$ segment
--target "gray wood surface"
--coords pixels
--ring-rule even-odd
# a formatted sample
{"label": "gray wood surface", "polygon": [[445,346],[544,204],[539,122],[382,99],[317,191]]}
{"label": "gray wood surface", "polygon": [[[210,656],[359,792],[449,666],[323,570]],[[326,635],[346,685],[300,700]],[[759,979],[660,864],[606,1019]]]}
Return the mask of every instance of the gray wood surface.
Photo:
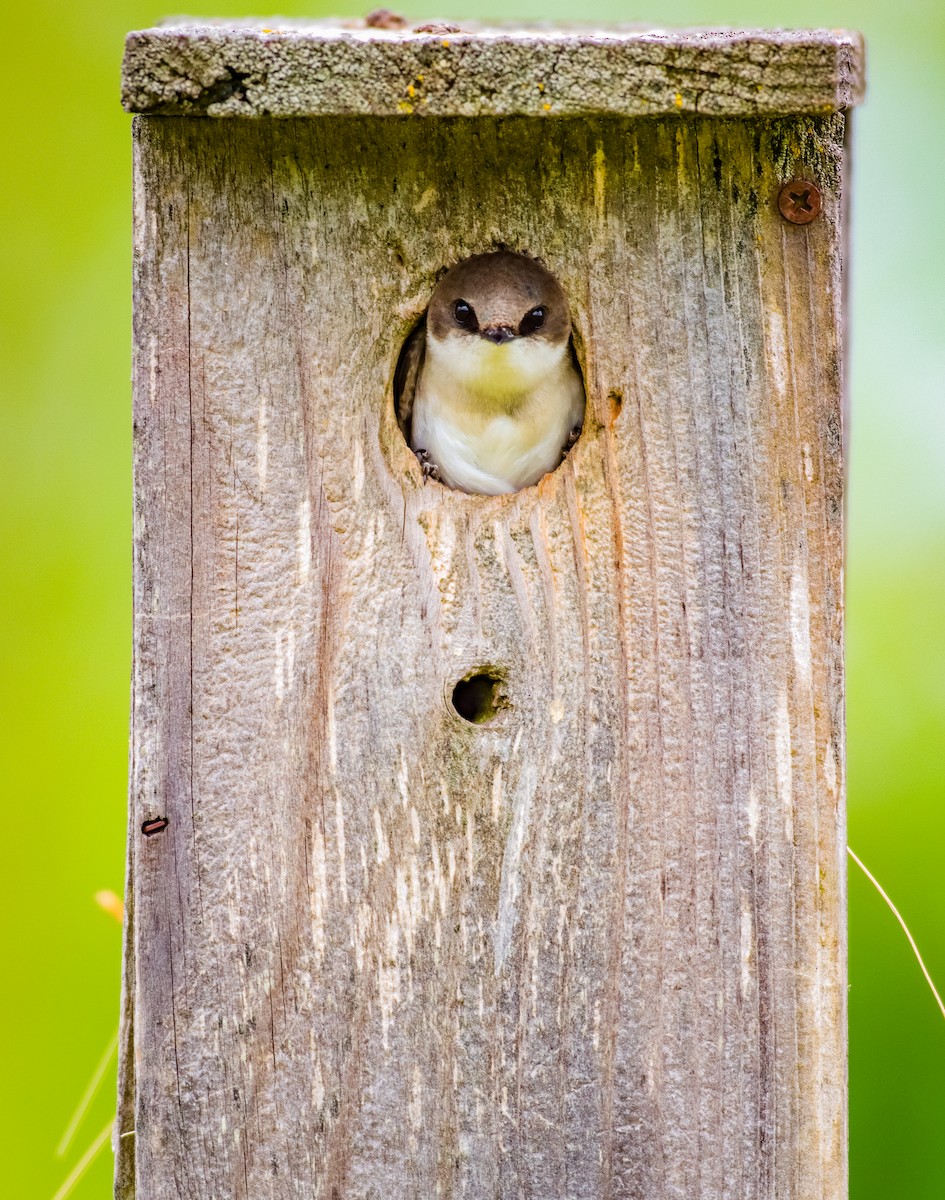
{"label": "gray wood surface", "polygon": [[[146,1200],[431,1200],[432,1196],[476,1200],[841,1200],[845,1195],[845,963],[842,652],[841,238],[844,115],[766,120],[207,121],[145,116],[135,123],[135,635],[129,916],[122,1107],[118,1195]],[[398,353],[444,265],[499,244],[542,257],[568,292],[589,397],[586,430],[565,463],[536,487],[505,497],[466,496],[424,479],[395,422],[391,388]],[[464,723],[449,704],[454,682],[480,666],[500,674],[509,705],[486,725]],[[775,206],[780,182],[799,174],[818,181],[824,213],[806,228],[785,223]],[[142,822],[166,815],[166,831],[143,837]]]}
{"label": "gray wood surface", "polygon": [[128,34],[121,96],[128,111],[174,115],[249,116],[387,115],[454,116],[509,115],[551,116],[700,114],[704,115],[821,114],[847,109],[863,98],[863,45],[858,34],[835,30],[793,31],[674,30],[646,28],[488,28],[467,22],[442,32],[434,24],[394,31],[364,28],[364,22],[294,22],[275,18],[241,22],[178,24]]}

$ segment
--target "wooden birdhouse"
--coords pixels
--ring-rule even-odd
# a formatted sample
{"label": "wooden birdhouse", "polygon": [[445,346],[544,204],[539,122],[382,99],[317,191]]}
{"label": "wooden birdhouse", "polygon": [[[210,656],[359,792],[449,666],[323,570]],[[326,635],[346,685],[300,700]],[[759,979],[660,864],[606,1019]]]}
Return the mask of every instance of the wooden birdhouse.
{"label": "wooden birdhouse", "polygon": [[[148,1200],[521,1200],[838,1200],[846,1195],[846,1074],[843,666],[843,257],[849,112],[862,92],[861,42],[847,33],[399,27],[390,15],[373,23],[173,25],[128,36],[123,102],[135,114],[135,628],[128,897],[117,1196]],[[503,495],[468,494],[430,476],[398,421],[394,380],[404,347],[448,267],[498,249],[537,259],[564,289],[587,406],[577,443],[538,483]]]}

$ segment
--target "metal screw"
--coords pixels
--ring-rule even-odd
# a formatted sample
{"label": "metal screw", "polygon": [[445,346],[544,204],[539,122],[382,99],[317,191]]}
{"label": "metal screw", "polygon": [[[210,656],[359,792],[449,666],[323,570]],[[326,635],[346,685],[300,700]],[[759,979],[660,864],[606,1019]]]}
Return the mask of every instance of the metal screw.
{"label": "metal screw", "polygon": [[779,192],[778,207],[783,217],[790,222],[796,224],[806,224],[811,222],[820,214],[822,201],[821,194],[816,185],[807,180],[795,179],[784,184]]}

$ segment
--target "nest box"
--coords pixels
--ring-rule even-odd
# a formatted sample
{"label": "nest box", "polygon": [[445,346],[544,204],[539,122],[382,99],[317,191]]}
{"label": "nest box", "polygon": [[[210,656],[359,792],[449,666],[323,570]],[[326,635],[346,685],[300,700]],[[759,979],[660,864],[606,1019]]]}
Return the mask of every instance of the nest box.
{"label": "nest box", "polygon": [[[861,91],[861,44],[844,33],[394,28],[284,23],[168,26],[128,37],[124,102],[135,113],[135,628],[129,885],[117,1187],[119,1197],[344,1200],[838,1200],[845,1195],[845,947],[842,664],[844,163],[849,114]],[[582,435],[560,466],[535,485],[505,496],[466,495],[427,477],[399,427],[393,400],[398,359],[444,268],[498,247],[538,258],[566,291],[588,403]]]}

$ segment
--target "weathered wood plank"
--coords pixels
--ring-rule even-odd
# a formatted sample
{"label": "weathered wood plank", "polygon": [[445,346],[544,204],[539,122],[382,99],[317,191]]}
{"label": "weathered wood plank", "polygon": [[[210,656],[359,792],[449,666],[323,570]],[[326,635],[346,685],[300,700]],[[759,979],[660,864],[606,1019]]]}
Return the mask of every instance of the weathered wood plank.
{"label": "weathered wood plank", "polygon": [[467,22],[447,32],[433,26],[393,31],[368,28],[360,21],[293,22],[279,18],[274,21],[174,24],[127,35],[121,96],[128,111],[171,115],[256,116],[392,115],[449,116],[525,115],[548,116],[764,115],[842,111],[859,102],[863,91],[863,49],[860,35],[843,31],[679,30],[636,28],[490,28]]}
{"label": "weathered wood plank", "polygon": [[[771,120],[199,121],[140,117],[136,126],[136,635],[132,812],[133,952],[126,1007],[134,1032],[134,1110],[123,1113],[140,1197],[482,1198],[836,1200],[845,1195],[845,1058],[840,291],[842,115]],[[394,420],[391,384],[398,351],[444,265],[499,243],[540,256],[562,281],[571,303],[588,393],[588,425],[565,464],[536,487],[508,497],[463,496],[424,479]],[[452,684],[481,665],[501,671],[511,707],[476,727],[450,709]],[[785,223],[775,207],[780,181],[797,173],[818,181],[824,214],[806,228]],[[143,838],[140,823],[160,813],[171,821],[164,834]]]}

